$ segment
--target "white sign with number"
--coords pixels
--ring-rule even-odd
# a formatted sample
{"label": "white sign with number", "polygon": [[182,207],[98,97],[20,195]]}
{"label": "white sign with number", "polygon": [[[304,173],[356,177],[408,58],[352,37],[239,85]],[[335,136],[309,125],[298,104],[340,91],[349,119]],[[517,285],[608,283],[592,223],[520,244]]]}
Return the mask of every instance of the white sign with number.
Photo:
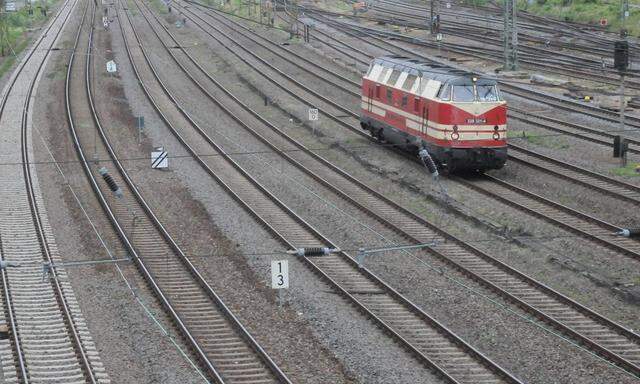
{"label": "white sign with number", "polygon": [[446,8],[449,9],[451,8],[451,3],[446,2],[448,3],[446,3]]}
{"label": "white sign with number", "polygon": [[442,41],[443,39],[443,35],[440,33],[439,32],[436,36],[436,40],[438,41]]}
{"label": "white sign with number", "polygon": [[271,269],[272,285],[271,283],[273,289],[284,289],[289,287],[288,261],[289,260],[271,260]]}
{"label": "white sign with number", "polygon": [[117,67],[115,62],[114,61],[110,61],[106,63],[106,66],[107,72],[112,73],[116,72],[117,71]]}
{"label": "white sign with number", "polygon": [[319,118],[319,113],[318,109],[309,109],[308,112],[309,121],[317,121]]}
{"label": "white sign with number", "polygon": [[16,6],[15,2],[6,2],[5,5],[5,10],[8,12],[12,12],[16,11]]}

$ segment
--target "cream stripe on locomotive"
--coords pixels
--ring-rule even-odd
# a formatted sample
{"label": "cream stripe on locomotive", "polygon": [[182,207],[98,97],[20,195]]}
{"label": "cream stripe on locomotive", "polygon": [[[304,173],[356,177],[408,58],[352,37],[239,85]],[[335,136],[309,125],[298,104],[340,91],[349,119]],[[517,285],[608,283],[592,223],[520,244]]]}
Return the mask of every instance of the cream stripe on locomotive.
{"label": "cream stripe on locomotive", "polygon": [[[402,116],[406,118],[406,124],[408,128],[421,131],[421,122],[420,117],[402,110],[363,96],[361,105],[362,109],[366,110],[382,117],[386,117],[386,110]],[[492,139],[494,132],[494,125],[458,125],[459,140],[471,140]],[[451,125],[441,124],[429,121],[427,126],[429,135],[441,139],[449,139],[452,132]],[[498,131],[502,139],[506,131],[506,124],[498,125]],[[370,106],[369,100],[373,100]],[[371,106],[371,111],[368,110]]]}
{"label": "cream stripe on locomotive", "polygon": [[[464,103],[456,102],[455,107],[473,115],[478,116],[483,114],[503,104],[501,103]],[[416,115],[382,102],[376,100],[363,95],[361,97],[362,104],[362,108],[367,109],[369,101],[376,106],[389,109],[395,113],[401,114],[406,117],[412,118],[416,118]]]}

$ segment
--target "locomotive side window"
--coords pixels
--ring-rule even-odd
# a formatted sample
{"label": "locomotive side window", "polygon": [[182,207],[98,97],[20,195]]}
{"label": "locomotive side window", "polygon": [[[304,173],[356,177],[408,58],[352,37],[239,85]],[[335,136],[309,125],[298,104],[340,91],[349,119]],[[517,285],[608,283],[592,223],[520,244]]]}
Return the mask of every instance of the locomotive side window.
{"label": "locomotive side window", "polygon": [[394,69],[387,83],[388,84],[392,86],[395,86],[395,84],[400,76],[400,75],[402,72]]}
{"label": "locomotive side window", "polygon": [[403,95],[402,100],[402,105],[403,107],[407,106],[408,102],[408,97],[407,95]]}
{"label": "locomotive side window", "polygon": [[387,102],[391,103],[392,99],[392,94],[393,96],[392,89],[387,89],[386,95],[387,97]]}
{"label": "locomotive side window", "polygon": [[451,86],[444,84],[440,89],[438,96],[441,100],[448,101],[450,100]]}
{"label": "locomotive side window", "polygon": [[369,77],[372,72],[373,68],[374,68],[374,64],[372,62],[369,67],[365,76],[365,77]]}
{"label": "locomotive side window", "polygon": [[477,87],[478,99],[479,101],[490,102],[499,101],[498,95],[497,92],[496,87],[492,85],[478,85]]}
{"label": "locomotive side window", "polygon": [[462,85],[458,86],[453,86],[453,100],[460,102],[472,102],[475,100],[474,87],[473,85]]}
{"label": "locomotive side window", "polygon": [[420,100],[419,98],[415,98],[414,101],[414,111],[417,112],[419,111],[420,104]]}
{"label": "locomotive side window", "polygon": [[414,85],[415,82],[417,78],[417,76],[413,75],[408,75],[404,82],[401,88],[407,91],[410,91]]}
{"label": "locomotive side window", "polygon": [[387,75],[391,70],[390,68],[384,68],[380,73],[380,74],[377,80],[380,83],[384,83]]}
{"label": "locomotive side window", "polygon": [[375,97],[379,99],[381,96],[381,86],[378,84],[376,84],[375,87]]}

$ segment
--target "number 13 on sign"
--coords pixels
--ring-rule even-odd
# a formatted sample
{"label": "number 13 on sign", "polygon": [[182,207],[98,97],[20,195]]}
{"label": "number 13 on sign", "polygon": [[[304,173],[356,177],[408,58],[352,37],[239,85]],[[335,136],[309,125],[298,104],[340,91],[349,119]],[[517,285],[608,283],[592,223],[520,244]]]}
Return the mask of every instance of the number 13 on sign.
{"label": "number 13 on sign", "polygon": [[280,289],[289,288],[288,260],[271,260],[271,269],[272,285],[271,283],[273,289]]}

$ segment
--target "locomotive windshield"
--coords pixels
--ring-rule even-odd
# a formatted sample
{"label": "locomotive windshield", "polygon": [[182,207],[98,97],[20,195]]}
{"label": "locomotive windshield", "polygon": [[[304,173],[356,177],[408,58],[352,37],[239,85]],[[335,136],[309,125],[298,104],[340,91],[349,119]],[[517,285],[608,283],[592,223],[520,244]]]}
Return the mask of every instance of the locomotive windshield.
{"label": "locomotive windshield", "polygon": [[476,87],[477,89],[478,101],[491,102],[499,101],[497,90],[495,85],[477,85]]}
{"label": "locomotive windshield", "polygon": [[453,85],[447,84],[442,85],[439,91],[438,96],[441,100],[446,101],[452,100],[458,102],[494,102],[501,101],[496,85],[484,84],[457,84]]}
{"label": "locomotive windshield", "polygon": [[453,86],[453,100],[461,102],[471,102],[475,100],[474,85],[457,85]]}

